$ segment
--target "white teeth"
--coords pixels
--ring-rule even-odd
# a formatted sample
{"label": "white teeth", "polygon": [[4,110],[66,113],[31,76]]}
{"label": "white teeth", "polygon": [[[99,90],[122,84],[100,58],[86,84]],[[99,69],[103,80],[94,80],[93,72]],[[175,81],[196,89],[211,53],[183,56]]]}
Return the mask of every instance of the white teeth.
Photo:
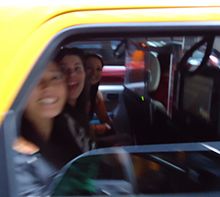
{"label": "white teeth", "polygon": [[42,104],[52,104],[56,102],[57,100],[57,98],[43,98],[45,99],[40,99],[38,102]]}
{"label": "white teeth", "polygon": [[76,82],[69,82],[68,85],[76,85],[78,83]]}

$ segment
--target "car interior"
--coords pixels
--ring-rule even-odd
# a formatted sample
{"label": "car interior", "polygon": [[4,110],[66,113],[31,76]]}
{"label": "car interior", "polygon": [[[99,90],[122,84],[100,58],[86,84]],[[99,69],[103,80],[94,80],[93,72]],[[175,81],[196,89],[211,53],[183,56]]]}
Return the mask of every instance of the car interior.
{"label": "car interior", "polygon": [[219,81],[219,63],[213,63],[210,58],[213,56],[219,61],[217,54],[218,50],[214,48],[215,36],[190,35],[183,35],[179,36],[161,36],[155,37],[151,36],[139,37],[113,37],[89,39],[78,41],[72,41],[68,39],[68,42],[61,43],[61,47],[65,46],[70,47],[78,47],[87,52],[99,53],[103,58],[104,62],[103,77],[99,88],[104,96],[106,106],[109,114],[113,120],[113,124],[116,132],[130,135],[134,144],[138,145],[143,144],[151,144],[181,142],[188,142],[208,140],[214,141],[219,139]]}

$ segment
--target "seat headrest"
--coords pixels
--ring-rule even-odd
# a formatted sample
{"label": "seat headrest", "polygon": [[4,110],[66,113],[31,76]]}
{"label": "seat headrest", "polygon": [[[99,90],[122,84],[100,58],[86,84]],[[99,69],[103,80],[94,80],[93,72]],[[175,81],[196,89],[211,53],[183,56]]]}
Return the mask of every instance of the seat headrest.
{"label": "seat headrest", "polygon": [[149,61],[148,68],[149,74],[148,87],[148,91],[151,92],[156,91],[159,85],[160,80],[161,76],[161,70],[159,61],[155,54],[151,53],[149,53]]}

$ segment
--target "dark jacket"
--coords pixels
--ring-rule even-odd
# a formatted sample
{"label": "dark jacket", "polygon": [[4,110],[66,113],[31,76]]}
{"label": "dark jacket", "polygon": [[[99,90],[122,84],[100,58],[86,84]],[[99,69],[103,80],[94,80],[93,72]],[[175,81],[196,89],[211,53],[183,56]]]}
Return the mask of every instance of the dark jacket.
{"label": "dark jacket", "polygon": [[47,143],[43,142],[37,134],[34,129],[29,122],[29,121],[24,118],[22,122],[21,129],[21,136],[28,142],[30,142],[39,147],[39,151],[29,154],[23,153],[15,150],[15,164],[16,176],[18,183],[18,187],[20,196],[43,196],[48,195],[49,192],[48,189],[54,177],[61,168],[68,162],[77,156],[86,151],[90,150],[89,139],[85,133],[84,129],[77,125],[76,121],[66,112],[61,115],[55,118],[55,121],[52,133],[48,142]]}
{"label": "dark jacket", "polygon": [[15,161],[15,169],[16,177],[18,184],[18,190],[19,196],[46,196],[50,193],[49,188],[49,186],[53,179],[56,175],[58,171],[58,170],[53,164],[49,162],[42,156],[40,152],[39,152],[32,154],[24,154],[16,152]]}

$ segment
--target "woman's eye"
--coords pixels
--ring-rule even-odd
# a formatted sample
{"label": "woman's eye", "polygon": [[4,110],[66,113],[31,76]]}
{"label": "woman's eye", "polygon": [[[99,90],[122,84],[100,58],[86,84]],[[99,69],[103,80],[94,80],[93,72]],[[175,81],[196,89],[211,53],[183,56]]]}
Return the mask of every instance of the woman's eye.
{"label": "woman's eye", "polygon": [[58,81],[59,80],[63,80],[64,78],[63,74],[59,73],[61,74],[56,74],[52,76],[52,80]]}
{"label": "woman's eye", "polygon": [[76,73],[77,71],[81,71],[83,69],[79,66],[75,67],[75,69]]}
{"label": "woman's eye", "polygon": [[100,68],[95,69],[99,72],[101,72],[103,70]]}

